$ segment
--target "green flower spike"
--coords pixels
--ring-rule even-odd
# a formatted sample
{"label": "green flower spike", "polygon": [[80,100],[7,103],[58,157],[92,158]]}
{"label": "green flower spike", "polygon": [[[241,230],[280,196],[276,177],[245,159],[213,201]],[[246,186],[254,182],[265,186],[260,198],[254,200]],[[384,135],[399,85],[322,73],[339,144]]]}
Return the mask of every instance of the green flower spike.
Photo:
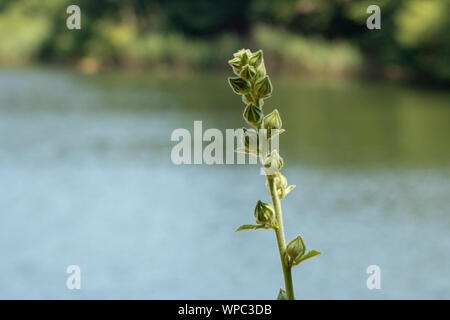
{"label": "green flower spike", "polygon": [[283,160],[276,149],[267,154],[268,145],[267,141],[284,132],[281,118],[277,109],[264,117],[262,108],[264,101],[272,95],[272,85],[266,71],[262,49],[253,53],[247,49],[242,49],[235,53],[233,58],[228,61],[237,77],[229,79],[229,83],[235,93],[242,95],[242,100],[246,105],[243,115],[246,122],[258,129],[243,129],[243,139],[244,147],[235,151],[256,155],[261,159],[272,203],[271,205],[258,200],[254,212],[256,225],[248,224],[240,226],[236,231],[262,229],[271,229],[275,231],[284,279],[285,288],[280,288],[277,298],[279,300],[295,300],[291,271],[293,267],[310,258],[320,254],[320,252],[313,250],[306,253],[306,247],[300,235],[286,244],[281,208],[281,201],[288,193],[294,189],[295,185],[288,186],[286,177],[279,172],[283,166]]}

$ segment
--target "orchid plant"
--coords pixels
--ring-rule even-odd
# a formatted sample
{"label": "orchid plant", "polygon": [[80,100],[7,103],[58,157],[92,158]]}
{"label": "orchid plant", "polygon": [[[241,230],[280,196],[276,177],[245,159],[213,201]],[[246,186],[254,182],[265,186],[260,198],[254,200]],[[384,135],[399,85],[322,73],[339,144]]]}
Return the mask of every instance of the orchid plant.
{"label": "orchid plant", "polygon": [[280,171],[283,166],[283,160],[276,148],[270,151],[268,147],[272,147],[273,141],[284,131],[279,113],[277,109],[264,116],[263,109],[264,100],[272,96],[272,85],[265,68],[262,49],[253,53],[248,49],[242,49],[235,53],[232,59],[228,61],[237,77],[228,77],[228,82],[235,93],[242,96],[242,100],[246,106],[243,115],[246,122],[254,128],[243,128],[243,143],[244,147],[237,150],[258,157],[262,164],[262,171],[266,177],[266,184],[269,191],[272,203],[257,202],[254,212],[256,224],[248,224],[240,226],[236,231],[256,229],[273,229],[275,233],[279,252],[284,280],[285,289],[280,288],[277,299],[282,300],[295,300],[291,271],[293,267],[312,257],[321,253],[314,250],[307,252],[305,244],[300,234],[286,244],[284,230],[281,204],[281,200],[296,187],[292,185],[288,186],[286,177],[282,175]]}

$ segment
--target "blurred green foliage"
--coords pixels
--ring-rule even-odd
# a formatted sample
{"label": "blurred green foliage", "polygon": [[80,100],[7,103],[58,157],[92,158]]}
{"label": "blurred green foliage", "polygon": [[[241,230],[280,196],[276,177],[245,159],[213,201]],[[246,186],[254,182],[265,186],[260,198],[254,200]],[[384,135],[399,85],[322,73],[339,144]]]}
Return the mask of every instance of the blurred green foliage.
{"label": "blurred green foliage", "polygon": [[[361,72],[386,76],[411,76],[427,81],[450,82],[450,67],[448,60],[450,53],[450,0],[247,0],[212,1],[208,0],[131,0],[127,1],[113,0],[0,0],[0,60],[2,64],[25,63],[30,61],[79,64],[88,61],[95,69],[113,66],[143,68],[159,66],[194,69],[207,68],[226,68],[223,62],[240,47],[262,48],[266,54],[266,59],[275,70],[316,74],[343,74]],[[66,26],[66,7],[71,4],[79,4],[82,14],[82,29],[69,31]],[[371,3],[381,6],[381,30],[368,30],[365,25],[368,15],[365,10]]]}

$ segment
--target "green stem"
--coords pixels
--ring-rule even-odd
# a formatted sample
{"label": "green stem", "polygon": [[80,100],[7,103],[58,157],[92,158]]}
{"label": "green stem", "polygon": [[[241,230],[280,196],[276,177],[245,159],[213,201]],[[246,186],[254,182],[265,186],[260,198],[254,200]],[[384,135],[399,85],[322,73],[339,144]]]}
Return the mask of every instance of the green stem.
{"label": "green stem", "polygon": [[294,300],[294,292],[292,280],[291,269],[286,258],[286,247],[284,231],[280,199],[279,199],[274,182],[274,175],[268,175],[267,179],[272,200],[275,211],[277,226],[279,227],[274,229],[275,231],[278,246],[282,268],[284,278],[285,286],[286,293],[288,300]]}

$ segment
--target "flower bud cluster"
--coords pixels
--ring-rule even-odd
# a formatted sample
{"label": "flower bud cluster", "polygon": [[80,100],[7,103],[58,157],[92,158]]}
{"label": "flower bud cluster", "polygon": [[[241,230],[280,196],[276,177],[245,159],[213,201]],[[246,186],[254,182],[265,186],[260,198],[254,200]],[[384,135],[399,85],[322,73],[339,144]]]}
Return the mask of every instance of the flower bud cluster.
{"label": "flower bud cluster", "polygon": [[[233,55],[232,59],[228,61],[236,76],[228,79],[229,84],[235,93],[241,95],[243,101],[246,105],[243,113],[243,117],[247,123],[257,129],[245,129],[244,148],[246,153],[255,154],[261,156],[264,168],[270,168],[270,172],[266,170],[270,176],[279,170],[283,164],[282,159],[278,154],[270,153],[264,148],[261,150],[252,150],[256,147],[250,147],[250,141],[257,141],[257,147],[260,141],[264,144],[265,138],[269,139],[283,132],[281,118],[277,109],[265,116],[262,107],[265,99],[269,98],[272,93],[272,86],[264,64],[263,54],[262,49],[256,52],[252,52],[248,49],[241,49]],[[260,137],[259,129],[265,129],[265,137]]]}
{"label": "flower bud cluster", "polygon": [[[278,141],[276,141],[274,150],[268,151],[268,143],[273,148],[275,137],[283,132],[281,118],[277,109],[264,116],[263,108],[264,100],[270,97],[272,93],[272,85],[265,68],[262,49],[254,53],[248,49],[242,49],[235,53],[232,59],[228,61],[231,66],[236,77],[228,77],[228,82],[235,93],[242,96],[242,100],[246,106],[243,113],[243,117],[248,124],[254,127],[250,129],[243,128],[243,140],[244,148],[240,148],[236,151],[255,155],[261,158],[263,172],[267,177],[267,186],[271,195],[273,205],[258,200],[253,213],[257,224],[246,224],[239,227],[236,231],[262,229],[274,229],[276,234],[283,266],[283,270],[291,268],[310,258],[320,254],[320,252],[313,250],[306,252],[306,245],[300,235],[285,244],[280,200],[284,198],[296,185],[288,186],[287,179],[280,171],[284,163],[276,148]],[[291,287],[288,291],[288,278],[285,278],[286,284],[286,291],[280,289],[278,300],[294,299],[291,280]]]}
{"label": "flower bud cluster", "polygon": [[243,116],[247,123],[257,128],[260,128],[263,118],[262,106],[265,99],[270,97],[272,92],[272,86],[265,69],[262,50],[253,53],[248,49],[243,49],[234,54],[234,58],[228,61],[237,77],[230,77],[228,80],[231,87],[236,94],[242,95],[242,99],[246,106]]}

